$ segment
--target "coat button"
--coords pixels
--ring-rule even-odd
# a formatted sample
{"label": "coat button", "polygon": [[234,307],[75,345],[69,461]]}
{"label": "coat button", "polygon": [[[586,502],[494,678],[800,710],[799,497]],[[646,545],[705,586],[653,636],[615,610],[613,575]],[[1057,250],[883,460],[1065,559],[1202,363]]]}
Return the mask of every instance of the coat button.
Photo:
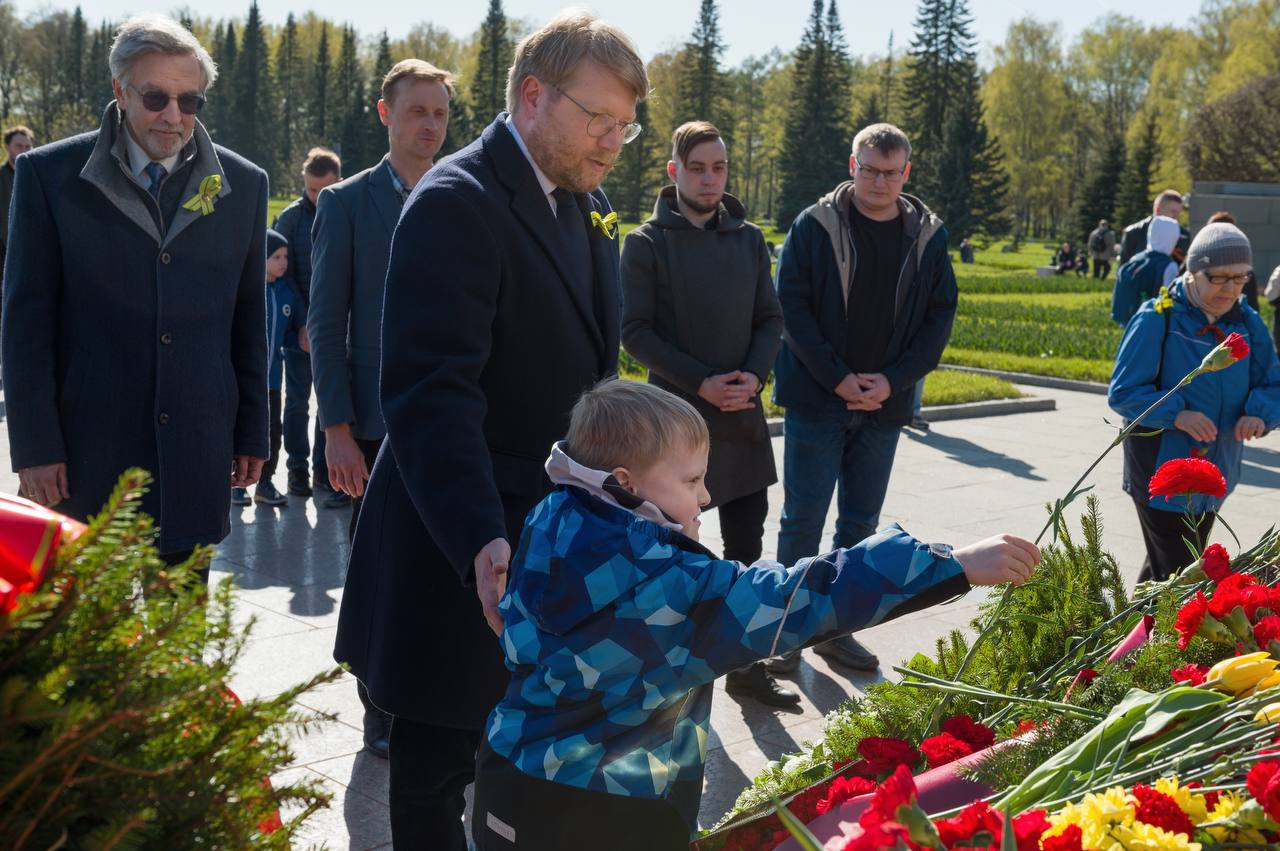
{"label": "coat button", "polygon": [[169,253],[166,252],[161,254],[160,258],[161,264],[167,265],[170,263],[171,257]]}
{"label": "coat button", "polygon": [[167,332],[161,333],[160,339],[161,343],[165,345],[169,345],[173,342],[173,338],[171,334]]}
{"label": "coat button", "polygon": [[169,415],[166,413],[162,413],[158,415],[158,420],[161,425],[168,424],[169,420]]}

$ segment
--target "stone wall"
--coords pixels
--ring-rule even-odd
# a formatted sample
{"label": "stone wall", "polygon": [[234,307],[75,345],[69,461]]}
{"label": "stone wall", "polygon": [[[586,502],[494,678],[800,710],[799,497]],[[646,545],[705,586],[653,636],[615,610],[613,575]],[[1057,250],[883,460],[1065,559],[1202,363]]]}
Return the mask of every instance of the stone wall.
{"label": "stone wall", "polygon": [[1280,265],[1280,183],[1195,182],[1192,191],[1190,210],[1190,228],[1194,236],[1216,210],[1227,210],[1235,216],[1240,227],[1250,238],[1253,251],[1255,273],[1263,286],[1273,270]]}

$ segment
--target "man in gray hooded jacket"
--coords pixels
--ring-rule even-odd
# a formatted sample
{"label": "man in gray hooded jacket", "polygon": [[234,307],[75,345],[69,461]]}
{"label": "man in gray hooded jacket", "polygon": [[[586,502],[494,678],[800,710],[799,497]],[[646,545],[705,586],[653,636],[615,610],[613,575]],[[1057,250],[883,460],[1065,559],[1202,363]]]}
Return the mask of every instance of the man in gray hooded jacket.
{"label": "man in gray hooded jacket", "polygon": [[[724,557],[750,563],[761,558],[768,487],[778,479],[760,394],[781,342],[782,314],[771,280],[770,259],[760,228],[745,221],[744,205],[725,191],[728,173],[727,151],[718,128],[706,121],[692,121],[675,129],[667,175],[675,183],[662,189],[650,219],[628,235],[622,251],[620,276],[623,295],[622,344],[649,372],[649,381],[691,402],[707,422],[712,443],[705,486],[719,514]],[[777,684],[760,662],[726,676],[726,690],[777,706],[795,706],[800,695]]]}

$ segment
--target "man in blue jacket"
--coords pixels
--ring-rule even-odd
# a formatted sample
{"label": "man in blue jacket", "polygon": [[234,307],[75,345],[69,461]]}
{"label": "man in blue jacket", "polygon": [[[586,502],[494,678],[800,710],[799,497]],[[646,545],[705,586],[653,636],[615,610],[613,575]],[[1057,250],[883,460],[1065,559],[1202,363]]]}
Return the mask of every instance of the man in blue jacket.
{"label": "man in blue jacket", "polygon": [[[790,564],[821,549],[820,540],[833,491],[839,482],[838,513],[833,548],[849,547],[873,534],[878,525],[901,428],[911,421],[914,386],[936,367],[949,338],[957,303],[957,290],[942,222],[922,201],[901,192],[910,172],[910,142],[900,129],[885,123],[863,128],[854,138],[849,165],[851,178],[796,217],[783,246],[775,275],[784,317],[783,345],[776,362],[775,402],[785,407],[784,500],[777,552],[779,561]],[[879,660],[849,636],[841,636],[814,648],[833,662],[857,670],[876,670]],[[798,652],[773,662],[774,673],[793,673],[799,662]]]}
{"label": "man in blue jacket", "polygon": [[137,465],[156,477],[141,506],[159,523],[159,552],[171,563],[181,562],[197,546],[218,543],[229,533],[230,488],[255,484],[268,453],[267,347],[264,299],[267,179],[262,169],[214,143],[196,117],[216,76],[215,64],[193,35],[175,20],[153,15],[128,20],[117,33],[109,58],[115,100],[106,107],[100,129],[41,147],[17,159],[3,309],[3,362],[12,460],[25,496],[82,520],[101,509],[123,471]]}

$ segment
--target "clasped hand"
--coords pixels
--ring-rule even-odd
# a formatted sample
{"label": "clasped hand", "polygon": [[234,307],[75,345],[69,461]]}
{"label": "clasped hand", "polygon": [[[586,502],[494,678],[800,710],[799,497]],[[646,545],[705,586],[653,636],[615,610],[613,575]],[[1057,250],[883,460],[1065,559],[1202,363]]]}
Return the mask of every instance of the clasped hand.
{"label": "clasped hand", "polygon": [[845,401],[847,410],[864,411],[874,411],[880,409],[882,405],[892,394],[892,389],[886,376],[881,373],[849,373],[835,389],[835,394]]}
{"label": "clasped hand", "polygon": [[761,386],[760,380],[752,373],[739,370],[728,373],[710,376],[703,380],[698,392],[699,396],[723,412],[742,411],[756,407],[753,401]]}

